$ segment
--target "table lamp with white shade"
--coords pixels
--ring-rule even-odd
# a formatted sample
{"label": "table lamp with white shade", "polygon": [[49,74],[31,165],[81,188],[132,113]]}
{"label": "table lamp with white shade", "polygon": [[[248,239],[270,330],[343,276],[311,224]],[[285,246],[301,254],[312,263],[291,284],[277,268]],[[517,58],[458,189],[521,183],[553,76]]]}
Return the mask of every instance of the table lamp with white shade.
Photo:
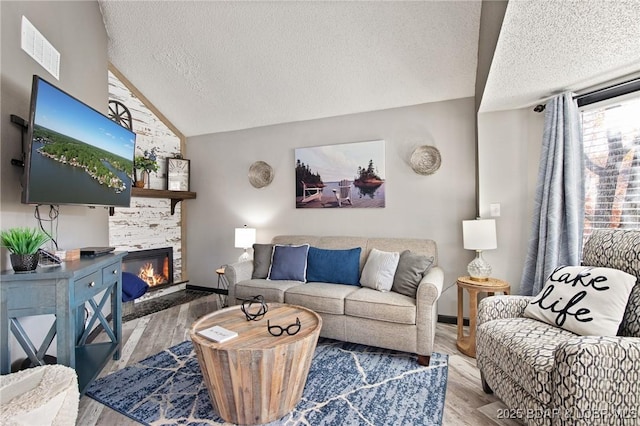
{"label": "table lamp with white shade", "polygon": [[248,228],[245,224],[243,228],[235,228],[235,247],[244,249],[243,253],[238,260],[239,262],[251,260],[251,256],[249,254],[247,250],[252,247],[256,240],[256,228]]}
{"label": "table lamp with white shade", "polygon": [[490,265],[482,256],[482,250],[497,249],[496,227],[494,219],[478,219],[474,220],[463,220],[463,238],[464,249],[472,250],[476,250],[476,258],[468,264],[468,272],[472,280],[479,281],[487,281],[491,275],[492,269]]}

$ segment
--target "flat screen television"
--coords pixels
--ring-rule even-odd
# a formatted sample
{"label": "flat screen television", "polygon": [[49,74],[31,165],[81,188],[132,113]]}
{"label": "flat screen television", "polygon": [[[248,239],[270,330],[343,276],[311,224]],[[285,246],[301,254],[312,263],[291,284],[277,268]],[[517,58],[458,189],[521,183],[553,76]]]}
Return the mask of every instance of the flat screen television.
{"label": "flat screen television", "polygon": [[128,207],[130,203],[136,134],[38,76],[33,75],[30,111],[27,134],[28,147],[26,152],[22,202],[28,204],[61,205],[116,206]]}

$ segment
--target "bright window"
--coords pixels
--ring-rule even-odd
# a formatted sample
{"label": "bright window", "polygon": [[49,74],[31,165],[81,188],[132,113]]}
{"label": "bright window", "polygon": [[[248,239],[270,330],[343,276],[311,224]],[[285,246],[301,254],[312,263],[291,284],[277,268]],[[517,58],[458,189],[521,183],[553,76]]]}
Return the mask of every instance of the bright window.
{"label": "bright window", "polygon": [[622,100],[611,100],[582,108],[582,121],[585,158],[585,186],[586,192],[584,234],[586,239],[593,229],[612,228],[640,229],[640,95],[636,92],[633,97]]}

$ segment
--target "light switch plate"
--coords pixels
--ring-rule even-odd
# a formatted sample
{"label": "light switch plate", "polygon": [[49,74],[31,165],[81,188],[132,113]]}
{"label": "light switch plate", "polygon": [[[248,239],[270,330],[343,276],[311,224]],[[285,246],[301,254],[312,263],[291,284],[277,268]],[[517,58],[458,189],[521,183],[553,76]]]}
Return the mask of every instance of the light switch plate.
{"label": "light switch plate", "polygon": [[493,217],[499,217],[501,213],[501,211],[500,213],[501,207],[499,203],[494,203],[490,204],[490,216]]}

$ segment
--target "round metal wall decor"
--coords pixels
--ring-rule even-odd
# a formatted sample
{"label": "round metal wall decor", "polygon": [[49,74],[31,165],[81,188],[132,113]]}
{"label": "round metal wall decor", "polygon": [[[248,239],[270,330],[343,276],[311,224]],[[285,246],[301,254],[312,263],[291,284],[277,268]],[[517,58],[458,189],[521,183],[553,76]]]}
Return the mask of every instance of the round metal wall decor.
{"label": "round metal wall decor", "polygon": [[109,118],[126,128],[132,131],[132,118],[131,113],[127,107],[123,103],[116,100],[109,100],[108,104],[109,108]]}
{"label": "round metal wall decor", "polygon": [[435,146],[424,145],[416,148],[413,152],[410,159],[411,168],[418,174],[425,175],[430,175],[436,172],[441,167],[441,156],[439,151]]}
{"label": "round metal wall decor", "polygon": [[268,185],[272,182],[273,178],[273,169],[270,165],[263,161],[256,161],[250,166],[248,178],[252,186],[256,188],[260,188],[264,187]]}

